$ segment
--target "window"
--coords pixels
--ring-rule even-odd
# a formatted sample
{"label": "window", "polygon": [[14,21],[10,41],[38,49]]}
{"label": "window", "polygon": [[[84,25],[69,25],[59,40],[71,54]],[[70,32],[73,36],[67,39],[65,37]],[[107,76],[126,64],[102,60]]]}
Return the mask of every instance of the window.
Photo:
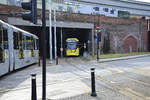
{"label": "window", "polygon": [[4,39],[3,43],[4,49],[8,49],[8,34],[7,29],[3,28],[3,39]]}
{"label": "window", "polygon": [[39,40],[38,39],[34,39],[34,50],[38,50],[39,48]]}
{"label": "window", "polygon": [[26,39],[25,42],[24,42],[26,46],[25,45],[25,50],[31,50],[32,47],[31,42],[31,37],[27,36],[26,35]]}
{"label": "window", "polygon": [[63,7],[62,6],[58,6],[58,11],[63,11]]}
{"label": "window", "polygon": [[110,12],[110,14],[114,14],[114,10],[113,8]]}
{"label": "window", "polygon": [[3,33],[3,29],[1,24],[0,26],[0,63],[4,63],[5,57],[4,50],[3,41],[4,43]]}
{"label": "window", "polygon": [[128,11],[118,11],[118,16],[122,18],[129,18],[130,14]]}
{"label": "window", "polygon": [[23,35],[20,31],[19,34],[19,58],[22,59],[24,58],[24,46],[23,48],[24,44],[23,46],[24,42]]}
{"label": "window", "polygon": [[72,7],[68,7],[67,10],[70,14],[71,13],[73,12],[73,8]]}
{"label": "window", "polygon": [[110,10],[107,8],[103,8],[104,11],[107,12]]}
{"label": "window", "polygon": [[99,11],[99,7],[95,7],[93,8],[95,11]]}
{"label": "window", "polygon": [[34,50],[35,46],[34,39],[35,38],[31,37],[31,47],[32,45],[31,52],[31,57],[34,57]]}
{"label": "window", "polygon": [[77,47],[77,43],[75,42],[68,42],[67,45],[67,49],[76,49]]}
{"label": "window", "polygon": [[18,41],[19,37],[18,39],[19,33],[15,32],[13,32],[13,38],[14,42],[13,40],[14,44],[14,49],[19,49],[19,45]]}
{"label": "window", "polygon": [[26,49],[26,36],[24,34],[23,39],[23,47],[25,51]]}
{"label": "window", "polygon": [[36,48],[35,45],[35,39],[34,41],[33,37],[27,36],[25,36],[24,43],[25,47],[23,48],[26,50],[31,50],[31,57],[34,57],[34,49]]}
{"label": "window", "polygon": [[0,48],[3,48],[3,35],[2,26],[0,26]]}

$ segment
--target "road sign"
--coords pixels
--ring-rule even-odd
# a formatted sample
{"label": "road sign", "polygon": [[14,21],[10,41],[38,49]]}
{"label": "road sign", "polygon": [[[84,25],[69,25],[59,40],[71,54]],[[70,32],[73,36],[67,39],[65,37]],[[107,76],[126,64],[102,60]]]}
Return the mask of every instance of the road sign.
{"label": "road sign", "polygon": [[102,32],[103,28],[99,27],[96,27],[95,32],[97,33]]}

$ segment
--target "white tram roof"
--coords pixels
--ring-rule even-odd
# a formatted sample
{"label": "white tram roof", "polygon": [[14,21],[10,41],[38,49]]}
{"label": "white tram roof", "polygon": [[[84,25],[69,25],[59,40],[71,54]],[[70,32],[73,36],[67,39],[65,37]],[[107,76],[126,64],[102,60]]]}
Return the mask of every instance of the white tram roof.
{"label": "white tram roof", "polygon": [[0,23],[1,23],[8,26],[8,27],[12,27],[14,29],[18,31],[23,32],[23,34],[28,36],[32,36],[37,39],[39,38],[37,36],[26,31],[16,27],[5,22],[1,20],[0,19]]}

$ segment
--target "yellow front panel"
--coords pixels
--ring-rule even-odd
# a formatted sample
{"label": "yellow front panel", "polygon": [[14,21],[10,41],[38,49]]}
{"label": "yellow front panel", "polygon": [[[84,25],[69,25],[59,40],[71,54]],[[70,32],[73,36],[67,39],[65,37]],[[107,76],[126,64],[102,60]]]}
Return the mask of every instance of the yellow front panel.
{"label": "yellow front panel", "polygon": [[67,49],[66,51],[66,55],[69,56],[79,56],[79,48],[75,49],[70,50],[72,49]]}

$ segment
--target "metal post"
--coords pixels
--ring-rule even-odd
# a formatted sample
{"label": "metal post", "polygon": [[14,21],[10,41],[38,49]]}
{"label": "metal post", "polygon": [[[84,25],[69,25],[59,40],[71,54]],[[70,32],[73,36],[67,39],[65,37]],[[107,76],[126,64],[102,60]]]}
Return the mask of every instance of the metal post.
{"label": "metal post", "polygon": [[88,55],[90,55],[90,40],[88,40]]}
{"label": "metal post", "polygon": [[84,43],[84,54],[86,51],[86,43]]}
{"label": "metal post", "polygon": [[61,53],[61,57],[63,57],[63,39],[62,35],[63,37],[62,26],[61,28],[61,50],[60,48]]}
{"label": "metal post", "polygon": [[93,15],[93,22],[92,35],[92,56],[95,56],[95,15]]}
{"label": "metal post", "polygon": [[97,96],[95,86],[95,68],[91,68],[91,93],[92,91],[91,96]]}
{"label": "metal post", "polygon": [[142,49],[142,38],[141,40],[142,36],[141,28],[142,26],[141,19],[139,19],[140,23],[139,21],[139,50],[141,53]]}
{"label": "metal post", "polygon": [[53,1],[49,0],[49,43],[50,47],[49,45],[50,53],[50,65],[52,62],[53,57],[52,59],[53,56],[52,51],[52,23],[51,18],[52,20],[51,15],[51,11],[52,7],[51,9],[52,3],[52,2]]}
{"label": "metal post", "polygon": [[40,53],[39,55],[38,62],[38,66],[40,66],[41,65],[40,60]]}
{"label": "metal post", "polygon": [[37,96],[36,85],[36,74],[31,74],[31,78],[32,84],[31,82],[32,91],[31,89],[32,95],[31,96],[31,100],[37,100]]}
{"label": "metal post", "polygon": [[56,57],[56,65],[58,65],[58,57]]}
{"label": "metal post", "polygon": [[100,57],[100,44],[98,39],[97,46],[97,61],[99,61]]}
{"label": "metal post", "polygon": [[39,51],[38,56],[39,56],[38,61],[39,59],[38,64],[40,66],[41,66],[40,57],[40,49],[39,49],[41,46],[41,44],[38,40],[38,47]]}
{"label": "metal post", "polygon": [[96,32],[96,36],[97,48],[97,61],[99,61],[99,50],[100,52],[99,43],[99,38],[97,33]]}
{"label": "metal post", "polygon": [[56,28],[56,11],[54,7],[54,32],[55,44],[55,61],[57,58],[57,41],[56,43],[57,39]]}
{"label": "metal post", "polygon": [[45,0],[42,0],[42,32],[43,30],[42,35],[42,44],[43,48],[42,46],[43,50],[43,54],[42,52],[43,56],[41,57],[43,57],[43,61],[42,64],[43,62],[42,67],[42,100],[46,100],[46,24],[45,9]]}

